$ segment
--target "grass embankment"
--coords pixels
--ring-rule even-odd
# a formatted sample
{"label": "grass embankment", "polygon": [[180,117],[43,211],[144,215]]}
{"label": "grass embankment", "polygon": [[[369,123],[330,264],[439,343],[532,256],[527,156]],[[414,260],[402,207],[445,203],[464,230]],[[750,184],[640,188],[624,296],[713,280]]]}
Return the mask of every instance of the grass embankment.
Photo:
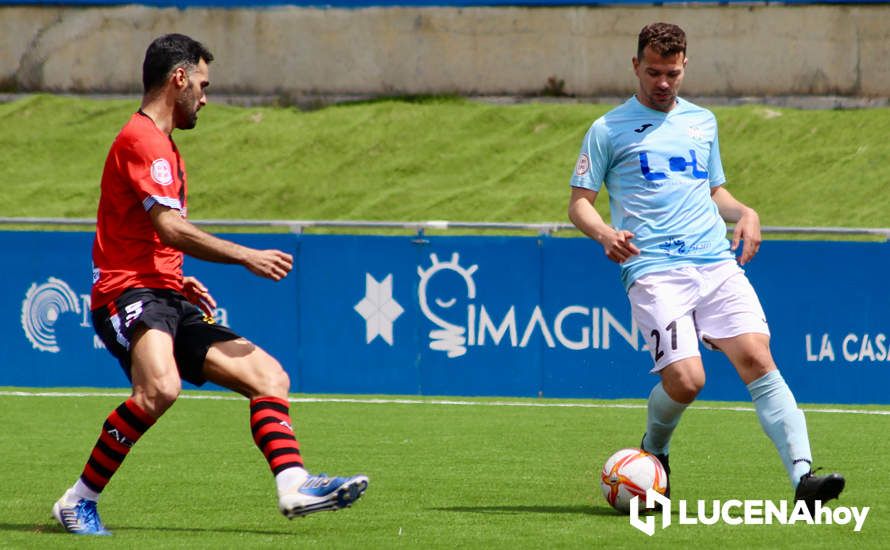
{"label": "grass embankment", "polygon": [[[209,105],[201,112],[197,129],[174,134],[189,169],[191,218],[385,220],[417,221],[435,219],[461,221],[532,222],[566,221],[568,182],[582,137],[592,121],[611,106],[537,103],[503,106],[449,98],[411,101],[390,100],[338,105],[306,113],[292,108]],[[882,199],[888,181],[890,109],[843,111],[807,111],[758,106],[714,108],[720,125],[721,152],[730,188],[737,197],[758,209],[763,225],[807,226],[889,227],[890,213]],[[1,216],[93,217],[101,172],[110,142],[138,104],[130,100],[97,100],[39,95],[0,105],[0,163],[3,167]],[[597,207],[606,216],[607,200],[600,200]]]}

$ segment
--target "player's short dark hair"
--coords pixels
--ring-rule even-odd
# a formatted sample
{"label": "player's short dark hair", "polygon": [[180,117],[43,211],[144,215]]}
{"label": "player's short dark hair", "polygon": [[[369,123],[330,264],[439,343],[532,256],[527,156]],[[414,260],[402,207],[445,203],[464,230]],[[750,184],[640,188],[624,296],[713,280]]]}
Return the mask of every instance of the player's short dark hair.
{"label": "player's short dark hair", "polygon": [[638,44],[637,59],[642,59],[645,47],[648,46],[656,53],[663,57],[668,57],[681,53],[686,54],[686,36],[684,31],[678,26],[670,23],[656,22],[645,26],[640,32],[638,38]]}
{"label": "player's short dark hair", "polygon": [[170,72],[182,66],[196,67],[202,58],[208,65],[213,59],[211,52],[201,43],[185,35],[173,33],[158,37],[147,48],[143,65],[143,82],[144,90],[146,94],[164,84]]}

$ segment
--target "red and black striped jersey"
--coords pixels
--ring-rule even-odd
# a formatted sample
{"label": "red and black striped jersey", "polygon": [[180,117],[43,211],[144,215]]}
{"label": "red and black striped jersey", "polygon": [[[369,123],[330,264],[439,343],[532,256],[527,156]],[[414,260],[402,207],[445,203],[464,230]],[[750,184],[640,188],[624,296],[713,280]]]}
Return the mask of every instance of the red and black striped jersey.
{"label": "red and black striped jersey", "polygon": [[92,255],[93,263],[92,310],[105,305],[128,288],[155,288],[181,291],[183,254],[178,250],[162,243],[149,214],[150,209],[158,204],[177,210],[186,217],[186,177],[184,163],[171,137],[160,130],[150,118],[140,111],[134,114],[118,135],[110,148],[103,171],[95,237]]}

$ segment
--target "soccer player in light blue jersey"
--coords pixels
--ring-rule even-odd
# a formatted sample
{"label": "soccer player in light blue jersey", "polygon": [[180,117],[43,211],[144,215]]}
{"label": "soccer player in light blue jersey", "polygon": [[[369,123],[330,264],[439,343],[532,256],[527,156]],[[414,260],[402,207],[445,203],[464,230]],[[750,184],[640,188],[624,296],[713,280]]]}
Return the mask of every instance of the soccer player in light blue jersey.
{"label": "soccer player in light blue jersey", "polygon": [[[621,276],[637,324],[646,339],[660,380],[649,395],[647,427],[641,446],[658,457],[669,475],[668,453],[671,437],[685,409],[701,391],[706,378],[697,341],[726,354],[750,392],[762,427],[778,450],[798,500],[804,500],[812,512],[816,502],[837,498],[846,483],[840,474],[814,475],[805,418],[773,360],[769,347],[770,333],[759,299],[741,268],[755,256],[762,241],[758,213],[733,197],[723,186],[726,180],[721,163],[716,119],[710,111],[677,97],[687,64],[685,32],[674,24],[654,23],[643,28],[638,37],[638,52],[631,62],[639,84],[638,93],[594,122],[584,139],[571,183],[569,218],[584,233],[601,244],[607,257],[621,266]],[[593,206],[604,183],[608,192],[612,225],[607,225]],[[726,220],[735,224],[731,242],[727,238]]]}

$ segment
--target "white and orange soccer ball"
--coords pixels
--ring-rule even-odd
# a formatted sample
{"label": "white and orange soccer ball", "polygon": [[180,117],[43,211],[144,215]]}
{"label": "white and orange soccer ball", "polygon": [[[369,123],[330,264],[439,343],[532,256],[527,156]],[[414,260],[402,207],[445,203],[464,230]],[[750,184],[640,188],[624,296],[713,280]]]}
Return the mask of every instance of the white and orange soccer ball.
{"label": "white and orange soccer ball", "polygon": [[667,488],[667,475],[659,460],[652,454],[637,448],[626,448],[618,451],[608,458],[602,469],[600,483],[603,495],[608,503],[618,511],[627,514],[630,510],[630,501],[635,496],[640,497],[640,510],[645,507],[646,491],[651,488],[663,495]]}

